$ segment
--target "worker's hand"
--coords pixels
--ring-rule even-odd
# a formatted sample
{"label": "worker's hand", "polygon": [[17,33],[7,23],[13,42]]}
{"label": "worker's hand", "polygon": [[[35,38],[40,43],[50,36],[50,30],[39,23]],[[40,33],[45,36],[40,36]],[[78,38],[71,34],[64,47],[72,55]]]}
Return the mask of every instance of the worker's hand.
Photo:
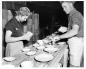
{"label": "worker's hand", "polygon": [[33,35],[34,34],[30,32],[26,32],[28,33],[24,34],[23,39],[29,41]]}
{"label": "worker's hand", "polygon": [[61,26],[58,30],[58,31],[63,33],[66,32],[67,32],[67,27]]}

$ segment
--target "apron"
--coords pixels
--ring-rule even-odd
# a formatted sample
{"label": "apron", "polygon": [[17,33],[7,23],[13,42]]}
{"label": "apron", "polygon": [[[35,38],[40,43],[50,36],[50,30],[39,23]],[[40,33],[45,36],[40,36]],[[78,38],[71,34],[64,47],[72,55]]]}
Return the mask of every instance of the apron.
{"label": "apron", "polygon": [[6,57],[13,56],[17,54],[20,54],[22,49],[23,49],[24,45],[23,47],[23,42],[21,41],[17,41],[19,42],[7,43],[6,50],[6,55],[5,53]]}
{"label": "apron", "polygon": [[68,41],[70,52],[70,64],[77,66],[80,66],[80,64],[82,56],[84,49],[84,41],[82,37],[73,37],[68,40]]}

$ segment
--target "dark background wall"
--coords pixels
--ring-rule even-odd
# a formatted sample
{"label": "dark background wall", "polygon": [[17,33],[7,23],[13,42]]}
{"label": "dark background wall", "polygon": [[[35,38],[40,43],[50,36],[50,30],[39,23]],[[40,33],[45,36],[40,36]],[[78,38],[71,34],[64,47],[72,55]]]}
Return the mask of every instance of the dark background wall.
{"label": "dark background wall", "polygon": [[[67,26],[68,24],[68,20],[67,16],[69,15],[66,15],[62,8],[60,3],[58,2],[60,1],[45,1],[47,2],[43,1],[44,2],[40,1],[42,2],[27,2],[27,6],[31,9],[32,12],[39,13],[39,15],[40,19],[39,17],[40,23],[39,21],[40,25],[40,28],[44,30],[46,30],[46,27],[48,27],[48,30],[49,34],[50,34],[56,31],[59,27],[59,25]],[[83,15],[83,1],[77,1],[74,5],[76,9],[82,13]]]}

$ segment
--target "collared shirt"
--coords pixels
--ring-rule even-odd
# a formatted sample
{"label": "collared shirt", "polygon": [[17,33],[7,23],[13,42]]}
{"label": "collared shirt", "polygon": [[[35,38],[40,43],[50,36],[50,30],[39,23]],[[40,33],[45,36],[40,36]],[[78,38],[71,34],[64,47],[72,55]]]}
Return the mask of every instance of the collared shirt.
{"label": "collared shirt", "polygon": [[71,11],[69,15],[69,19],[67,20],[69,20],[68,29],[71,30],[74,24],[77,24],[79,27],[78,34],[75,36],[79,37],[83,37],[84,35],[84,28],[83,15],[82,17],[81,13],[74,9],[74,10]]}
{"label": "collared shirt", "polygon": [[12,33],[12,35],[10,36],[14,37],[18,37],[23,35],[23,25],[19,22],[18,22],[16,18],[11,19],[8,23],[7,23],[5,27],[7,32],[7,30],[10,30]]}

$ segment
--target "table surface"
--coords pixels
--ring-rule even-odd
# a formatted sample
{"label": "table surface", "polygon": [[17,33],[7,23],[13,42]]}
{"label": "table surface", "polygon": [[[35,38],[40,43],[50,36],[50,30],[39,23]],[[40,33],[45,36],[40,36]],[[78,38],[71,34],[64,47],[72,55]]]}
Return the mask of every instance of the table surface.
{"label": "table surface", "polygon": [[[34,63],[34,67],[36,67],[40,66],[41,62],[38,62],[34,60],[34,57],[39,54],[45,52],[45,51],[38,50],[34,48],[32,48],[32,50],[36,50],[37,52],[35,55],[31,56],[26,55],[25,53],[21,52],[21,54],[18,54],[14,56],[14,57],[17,59],[11,62],[8,62],[3,60],[2,65],[11,64],[12,64],[16,67],[20,66],[20,64],[24,61],[33,61]],[[59,63],[64,52],[67,47],[67,45],[66,44],[62,45],[57,45],[57,46],[59,50],[51,54],[54,56],[54,59],[46,63],[47,66],[50,67],[55,66],[53,67],[57,66],[58,62]]]}

